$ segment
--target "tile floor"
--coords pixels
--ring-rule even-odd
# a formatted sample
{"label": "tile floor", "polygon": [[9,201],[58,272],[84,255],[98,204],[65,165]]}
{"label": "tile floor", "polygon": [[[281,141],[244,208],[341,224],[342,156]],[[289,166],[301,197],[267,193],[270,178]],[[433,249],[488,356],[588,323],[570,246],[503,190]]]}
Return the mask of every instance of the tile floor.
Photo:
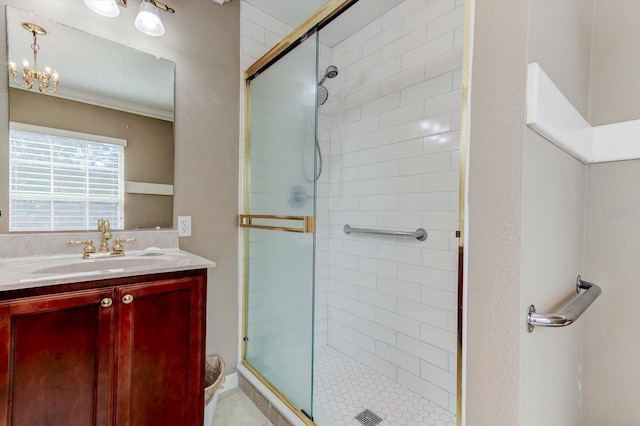
{"label": "tile floor", "polygon": [[315,359],[314,418],[320,426],[339,426],[346,425],[363,426],[353,418],[367,408],[383,419],[379,426],[395,426],[399,425],[416,426],[430,425],[447,426],[455,426],[456,422],[455,415],[434,404],[410,390],[403,387],[389,378],[329,346],[325,346],[315,350]]}
{"label": "tile floor", "polygon": [[216,409],[212,424],[211,426],[271,426],[272,424],[260,411],[244,393],[240,388],[235,388],[221,394]]}
{"label": "tile floor", "polygon": [[[315,357],[314,420],[320,426],[363,426],[353,418],[367,408],[383,419],[379,426],[455,426],[456,422],[455,415],[434,404],[365,365],[329,346],[325,346],[316,350]],[[236,388],[221,394],[211,426],[272,426],[271,422],[266,418],[240,388]]]}

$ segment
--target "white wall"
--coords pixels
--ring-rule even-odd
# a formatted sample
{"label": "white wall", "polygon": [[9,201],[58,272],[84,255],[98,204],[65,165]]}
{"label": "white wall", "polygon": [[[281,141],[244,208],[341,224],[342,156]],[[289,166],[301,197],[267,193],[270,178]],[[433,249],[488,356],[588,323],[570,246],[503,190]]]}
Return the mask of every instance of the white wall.
{"label": "white wall", "polygon": [[[507,8],[504,2],[490,1],[476,3],[476,23],[472,84],[470,164],[469,171],[468,318],[467,341],[467,421],[479,424],[561,425],[580,424],[579,372],[581,327],[561,331],[538,329],[532,334],[526,333],[525,318],[528,305],[534,303],[539,311],[551,311],[573,294],[573,281],[582,268],[582,211],[584,199],[584,167],[524,126],[526,64],[532,61],[551,64],[558,77],[559,85],[586,108],[582,93],[588,86],[589,55],[574,53],[575,43],[565,43],[566,40],[579,40],[582,45],[590,43],[590,26],[581,19],[590,19],[580,2],[563,3],[558,11],[556,2],[511,2]],[[569,19],[556,19],[554,14],[573,17]],[[558,397],[548,389],[558,389]],[[548,40],[564,40],[554,44]]]}
{"label": "white wall", "polygon": [[585,186],[586,166],[531,130],[526,129],[524,146],[522,244],[520,347],[521,368],[520,425],[549,425],[564,426],[581,424],[581,376],[583,320],[565,328],[551,328],[537,327],[533,333],[527,333],[524,319],[529,305],[534,304],[538,312],[555,312],[576,296],[575,281],[578,274],[584,275],[583,256]]}
{"label": "white wall", "polygon": [[631,0],[599,0],[595,2],[594,19],[593,62],[592,60],[589,121],[593,126],[636,119],[640,118],[640,103],[637,98],[640,91],[640,79],[636,78],[640,65],[640,43],[636,43],[640,36],[640,28],[637,24],[640,14],[640,2]]}
{"label": "white wall", "polygon": [[[640,162],[631,161],[583,166],[527,129],[524,140],[522,203],[522,225],[512,229],[522,237],[519,322],[519,341],[511,340],[512,348],[492,346],[497,353],[520,354],[520,367],[509,365],[499,377],[511,383],[519,380],[519,409],[515,405],[515,396],[500,392],[504,387],[488,374],[483,374],[473,357],[480,348],[488,350],[496,340],[488,344],[477,341],[477,327],[470,327],[468,353],[470,367],[468,371],[467,418],[482,424],[516,424],[516,420],[490,421],[491,412],[503,414],[505,405],[518,419],[517,424],[573,425],[584,424],[634,424],[640,415],[636,406],[638,369],[635,361],[640,350],[632,317],[638,302],[633,282],[640,272],[637,262],[640,194],[630,182],[638,181]],[[529,5],[528,62],[536,61],[547,67],[555,82],[579,111],[595,125],[639,118],[640,112],[634,89],[637,85],[637,48],[638,28],[635,24],[640,10],[637,2],[556,2],[530,1]],[[528,305],[535,302],[538,311],[553,311],[575,297],[574,280],[577,273],[603,287],[603,294],[577,323],[566,329],[537,329],[529,336],[524,330],[524,314]],[[472,94],[485,109],[478,112],[485,118],[485,112],[505,120],[508,116],[501,108],[487,108],[485,93],[487,79],[486,70],[474,67],[475,86]],[[478,278],[473,266],[469,270],[469,293],[468,314],[471,325],[491,311],[479,305],[472,282]],[[475,34],[483,39],[495,29],[486,27],[499,11],[484,14],[501,2],[480,2],[482,13],[475,22],[483,28]],[[481,122],[472,127],[471,189],[474,181],[473,164],[479,159],[472,143],[485,134]],[[479,217],[473,205],[483,207],[482,201],[472,202],[478,191],[469,189],[471,228]],[[498,398],[485,398],[474,390],[493,381]],[[525,11],[514,4],[502,22],[525,17]],[[492,53],[483,42],[473,57],[490,60]],[[503,40],[524,36],[521,29],[511,28]],[[525,72],[521,64],[510,64],[509,72],[519,76]],[[518,158],[507,163],[516,170],[508,175],[513,179],[520,167]],[[505,103],[510,108],[519,108],[521,101],[517,98]],[[521,94],[522,87],[511,82],[505,86]],[[508,307],[514,303],[494,292]],[[519,123],[508,121],[494,130]],[[502,260],[517,262],[517,256],[509,256]],[[469,245],[470,259],[478,253]],[[511,188],[512,197],[518,197],[518,188]],[[477,120],[478,108],[471,112]],[[505,339],[509,333],[499,333]]]}
{"label": "white wall", "polygon": [[584,278],[601,286],[602,294],[585,314],[584,355],[584,424],[596,426],[604,424],[619,425],[636,424],[640,418],[640,406],[637,402],[640,395],[639,381],[640,377],[640,341],[636,325],[640,300],[638,289],[640,241],[640,192],[636,184],[640,178],[640,160],[589,165],[588,166],[585,269]]}
{"label": "white wall", "polygon": [[577,110],[587,119],[589,112],[589,93],[594,5],[594,0],[568,1],[545,1],[535,0],[529,2],[529,33],[528,48],[529,62],[538,62],[545,72],[557,86],[561,88],[563,93]]}
{"label": "white wall", "polygon": [[[527,127],[524,142],[522,248],[520,354],[521,364],[520,425],[555,425],[560,426],[581,424],[581,378],[583,321],[562,329],[538,328],[531,334],[526,332],[524,320],[529,305],[534,304],[538,312],[555,312],[576,296],[575,281],[578,274],[584,275],[583,255],[584,249],[584,214],[586,169],[584,165]],[[588,109],[593,13],[593,2],[552,2],[530,1],[529,6],[529,63],[538,62],[551,75],[554,82],[580,112],[586,117]]]}
{"label": "white wall", "polygon": [[[332,104],[328,101],[318,109],[318,140],[323,160],[323,169],[317,181],[317,207],[316,252],[315,311],[315,319],[316,323],[314,341],[316,349],[328,344],[328,292],[330,280],[330,270],[329,253],[330,249],[329,226],[329,211],[331,203],[331,143],[332,123],[330,113]],[[331,49],[320,40],[320,48],[318,62],[319,75],[321,75],[332,62],[331,57]],[[331,90],[331,79],[324,84]],[[329,99],[333,99],[333,94],[329,93]]]}
{"label": "white wall", "polygon": [[[332,48],[330,61],[340,69],[339,76],[325,83],[330,91],[329,101],[320,111],[330,111],[330,182],[320,190],[329,192],[328,215],[329,227],[328,344],[396,380],[402,385],[453,412],[456,404],[457,248],[459,169],[459,130],[464,3],[451,0],[440,0],[431,3],[410,1],[403,2]],[[342,233],[345,223],[355,227],[413,230],[423,226],[430,234],[426,242],[405,238]]]}
{"label": "white wall", "polygon": [[246,1],[240,1],[241,17],[241,71],[245,70],[285,37],[293,28],[283,22],[272,16],[267,14]]}
{"label": "white wall", "polygon": [[[640,341],[635,324],[640,297],[638,290],[640,239],[640,192],[636,184],[640,176],[640,160],[589,165],[587,186],[585,271],[584,278],[600,285],[604,292],[585,314],[584,355],[584,425],[619,424],[636,424],[640,416],[640,406],[637,402],[640,394],[638,383],[640,379]],[[640,18],[640,3],[633,1],[597,1],[595,10],[590,122],[595,125],[640,118],[639,86],[638,74],[640,67],[640,27],[636,24]]]}
{"label": "white wall", "polygon": [[486,0],[476,2],[475,9],[473,60],[471,80],[471,99],[470,142],[468,154],[468,216],[465,254],[468,258],[466,297],[466,335],[465,420],[469,425],[518,425],[520,421],[520,340],[524,314],[520,309],[522,246],[521,230],[523,213],[522,177],[527,53],[528,2],[519,1]]}

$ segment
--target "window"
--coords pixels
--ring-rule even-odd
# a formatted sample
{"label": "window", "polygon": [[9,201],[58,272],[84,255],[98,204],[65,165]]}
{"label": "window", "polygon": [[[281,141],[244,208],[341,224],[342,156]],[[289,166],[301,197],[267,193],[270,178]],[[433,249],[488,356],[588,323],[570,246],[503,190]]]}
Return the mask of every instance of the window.
{"label": "window", "polygon": [[94,229],[99,218],[108,219],[114,228],[123,228],[124,194],[124,140],[17,123],[10,123],[10,231],[53,231]]}

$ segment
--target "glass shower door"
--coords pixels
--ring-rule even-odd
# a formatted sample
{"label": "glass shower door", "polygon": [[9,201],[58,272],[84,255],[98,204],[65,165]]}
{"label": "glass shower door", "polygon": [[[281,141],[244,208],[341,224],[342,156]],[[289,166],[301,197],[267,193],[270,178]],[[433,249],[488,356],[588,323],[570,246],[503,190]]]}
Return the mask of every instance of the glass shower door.
{"label": "glass shower door", "polygon": [[313,35],[250,81],[250,113],[249,142],[245,156],[246,199],[245,212],[240,221],[245,230],[245,352],[244,361],[308,416],[312,413],[314,265],[315,167],[316,114],[316,36]]}

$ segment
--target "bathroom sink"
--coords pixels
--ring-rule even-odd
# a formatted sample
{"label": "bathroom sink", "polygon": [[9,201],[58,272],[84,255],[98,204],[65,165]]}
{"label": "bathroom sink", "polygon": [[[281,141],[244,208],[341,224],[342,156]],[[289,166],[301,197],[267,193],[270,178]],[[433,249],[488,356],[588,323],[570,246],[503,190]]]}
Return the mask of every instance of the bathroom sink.
{"label": "bathroom sink", "polygon": [[177,249],[160,249],[156,247],[150,247],[144,250],[126,252],[126,256],[83,259],[78,254],[68,255],[30,256],[10,258],[0,258],[0,291],[15,289],[22,289],[39,286],[72,283],[133,276],[156,274],[205,268],[215,267],[215,263],[190,253]]}
{"label": "bathroom sink", "polygon": [[33,270],[31,273],[36,274],[69,274],[99,271],[104,271],[117,269],[120,270],[134,268],[158,266],[176,260],[172,255],[165,258],[160,257],[137,257],[133,258],[119,257],[100,259],[92,259],[82,260],[45,267]]}

